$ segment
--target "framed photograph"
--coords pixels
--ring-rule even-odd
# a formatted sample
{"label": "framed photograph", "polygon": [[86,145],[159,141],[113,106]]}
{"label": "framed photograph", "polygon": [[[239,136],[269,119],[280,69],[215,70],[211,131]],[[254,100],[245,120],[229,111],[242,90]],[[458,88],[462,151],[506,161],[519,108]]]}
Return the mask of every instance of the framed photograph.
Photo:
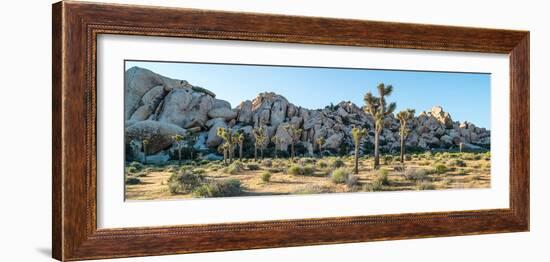
{"label": "framed photograph", "polygon": [[529,231],[529,32],[523,31],[290,16],[76,2],[60,2],[53,5],[53,257],[61,261],[355,242]]}

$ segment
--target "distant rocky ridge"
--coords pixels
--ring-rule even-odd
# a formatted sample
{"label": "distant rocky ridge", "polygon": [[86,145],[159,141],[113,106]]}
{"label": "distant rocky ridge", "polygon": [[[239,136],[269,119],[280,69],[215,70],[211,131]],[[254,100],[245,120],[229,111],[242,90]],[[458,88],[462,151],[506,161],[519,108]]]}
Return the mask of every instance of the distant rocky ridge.
{"label": "distant rocky ridge", "polygon": [[[279,136],[282,140],[277,149],[286,150],[291,140],[290,136],[282,126],[287,123],[303,129],[300,142],[310,154],[315,148],[315,141],[320,137],[324,137],[326,142],[322,148],[333,152],[352,151],[351,127],[364,125],[369,131],[362,144],[372,144],[374,140],[373,122],[370,116],[354,103],[343,101],[336,105],[314,110],[308,109],[292,104],[283,96],[273,93],[261,93],[252,100],[247,100],[232,108],[229,102],[216,98],[215,94],[204,88],[192,85],[184,80],[171,79],[142,68],[134,67],[127,70],[125,74],[125,127],[126,160],[142,160],[142,140],[147,139],[150,143],[147,149],[150,161],[161,162],[168,160],[173,154],[174,148],[172,137],[176,134],[183,135],[187,132],[198,132],[198,138],[194,147],[201,150],[214,152],[223,140],[215,134],[219,127],[228,127],[234,130],[242,130],[252,139],[253,127],[264,126],[267,137]],[[457,148],[460,143],[471,149],[490,149],[490,131],[467,122],[460,123],[453,121],[450,114],[446,112],[439,106],[435,106],[429,111],[420,112],[410,123],[411,131],[406,140],[407,147],[425,150]],[[387,152],[397,152],[399,148],[399,121],[392,116],[387,121],[381,136],[381,150]]]}

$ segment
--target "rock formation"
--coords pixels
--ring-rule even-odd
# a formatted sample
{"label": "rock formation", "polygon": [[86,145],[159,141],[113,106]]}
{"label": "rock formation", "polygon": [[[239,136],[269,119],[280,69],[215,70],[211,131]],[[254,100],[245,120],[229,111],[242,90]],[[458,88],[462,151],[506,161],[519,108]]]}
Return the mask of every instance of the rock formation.
{"label": "rock formation", "polygon": [[[322,149],[347,154],[352,148],[351,129],[355,126],[367,127],[368,134],[363,140],[363,144],[373,143],[374,138],[372,117],[364,112],[363,108],[346,101],[320,109],[307,109],[291,103],[283,96],[271,92],[261,93],[252,100],[245,100],[234,108],[226,101],[216,98],[214,94],[208,90],[191,84],[186,81],[171,79],[138,67],[134,67],[126,70],[125,81],[126,160],[139,160],[141,145],[143,139],[149,140],[148,155],[153,155],[160,159],[164,159],[173,143],[172,136],[176,134],[184,135],[189,129],[199,133],[195,149],[206,151],[204,155],[215,153],[222,140],[216,134],[217,128],[228,127],[234,130],[241,130],[252,140],[252,129],[259,126],[266,126],[267,142],[276,134],[280,139],[278,150],[286,150],[291,142],[291,137],[282,126],[287,123],[303,130],[299,141],[308,151],[317,149],[315,141],[320,137],[326,138]],[[453,121],[450,114],[444,111],[442,107],[436,106],[429,111],[422,112],[410,122],[410,131],[405,146],[422,150],[457,148],[460,143],[472,149],[490,149],[490,131],[484,128],[477,127],[471,123]],[[386,121],[385,128],[380,137],[382,152],[397,152],[399,148],[399,121],[392,116]]]}

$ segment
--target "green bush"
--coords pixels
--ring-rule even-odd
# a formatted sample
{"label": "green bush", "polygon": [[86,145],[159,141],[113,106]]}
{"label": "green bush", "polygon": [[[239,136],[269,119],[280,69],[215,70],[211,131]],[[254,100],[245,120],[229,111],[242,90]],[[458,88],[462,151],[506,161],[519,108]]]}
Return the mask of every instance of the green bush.
{"label": "green bush", "polygon": [[133,177],[128,177],[127,179],[126,177],[125,183],[128,185],[136,185],[141,183],[141,180],[139,178]]}
{"label": "green bush", "polygon": [[382,183],[381,183],[378,181],[374,181],[373,183],[365,184],[363,187],[363,191],[371,192],[382,191],[384,190]]}
{"label": "green bush", "polygon": [[410,168],[406,170],[405,171],[404,175],[407,180],[416,181],[423,181],[427,179],[427,173],[425,169],[418,169]]}
{"label": "green bush", "polygon": [[314,175],[315,169],[313,165],[305,165],[307,166],[303,167],[303,171],[302,174],[306,176],[309,176]]}
{"label": "green bush", "polygon": [[235,175],[240,173],[245,170],[243,164],[238,161],[235,161],[224,169],[224,171],[225,173]]}
{"label": "green bush", "polygon": [[249,163],[248,165],[247,163],[247,168],[250,170],[260,170],[260,166],[258,164],[254,163]]}
{"label": "green bush", "polygon": [[206,172],[207,171],[203,168],[196,168],[191,171],[195,174],[205,174]]}
{"label": "green bush", "polygon": [[339,158],[334,158],[333,160],[332,158],[330,165],[332,166],[330,167],[336,168],[340,168],[345,166],[345,164],[343,160]]}
{"label": "green bush", "polygon": [[435,166],[435,172],[438,174],[443,174],[448,171],[448,169],[445,165],[441,164],[439,164]]}
{"label": "green bush", "polygon": [[355,186],[358,185],[359,179],[359,177],[355,175],[348,175],[347,179],[346,180],[346,186],[348,186],[350,188]]}
{"label": "green bush", "polygon": [[243,195],[244,191],[239,180],[235,179],[229,179],[225,180],[217,181],[212,181],[206,184],[204,184],[198,187],[193,191],[193,196],[203,198],[210,197],[229,197]]}
{"label": "green bush", "polygon": [[411,161],[412,160],[412,156],[410,154],[406,154],[405,156],[404,154],[404,160],[407,161]]}
{"label": "green bush", "polygon": [[261,175],[261,179],[262,181],[267,183],[268,182],[269,182],[272,175],[270,172],[266,171],[264,171]]}
{"label": "green bush", "polygon": [[172,194],[181,193],[188,193],[192,191],[197,187],[201,186],[205,179],[203,175],[194,173],[190,171],[183,171],[181,172],[172,174],[169,179],[168,182],[169,187]]}
{"label": "green bush", "polygon": [[266,167],[272,167],[272,164],[273,166],[272,160],[268,159],[266,159],[262,161],[262,165]]}
{"label": "green bush", "polygon": [[127,173],[137,173],[138,171],[138,169],[134,167],[131,166],[127,168]]}
{"label": "green bush", "polygon": [[332,182],[336,184],[341,184],[346,183],[347,179],[348,179],[349,173],[347,169],[343,168],[338,168],[332,172],[331,177]]}
{"label": "green bush", "polygon": [[391,164],[394,159],[392,155],[385,155],[383,158],[383,163],[384,165],[388,165]]}
{"label": "green bush", "polygon": [[377,179],[376,177],[376,182],[380,183],[382,185],[389,185],[390,183],[388,175],[389,175],[389,171],[385,169],[381,169],[379,173]]}
{"label": "green bush", "polygon": [[423,182],[419,182],[417,185],[417,190],[434,190],[435,188],[435,187],[432,183],[424,181]]}
{"label": "green bush", "polygon": [[317,162],[317,167],[322,169],[327,167],[328,165],[326,161],[321,160]]}
{"label": "green bush", "polygon": [[137,171],[138,169],[138,171],[143,169],[143,165],[141,163],[134,161],[130,163],[129,162],[128,166],[131,167],[135,168]]}
{"label": "green bush", "polygon": [[449,164],[453,166],[460,167],[466,167],[466,163],[463,160],[459,159],[455,159],[449,162]]}
{"label": "green bush", "polygon": [[287,173],[289,174],[296,175],[302,175],[304,173],[303,166],[295,164],[293,164],[287,169]]}

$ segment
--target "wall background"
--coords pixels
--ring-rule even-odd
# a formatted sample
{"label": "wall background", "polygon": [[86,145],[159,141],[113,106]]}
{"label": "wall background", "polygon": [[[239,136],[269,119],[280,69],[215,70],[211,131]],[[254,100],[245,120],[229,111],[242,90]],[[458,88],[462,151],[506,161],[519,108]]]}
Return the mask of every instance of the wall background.
{"label": "wall background", "polygon": [[[343,261],[352,259],[380,261],[393,261],[405,259],[411,261],[548,261],[550,256],[545,249],[550,241],[550,212],[546,201],[550,199],[550,180],[545,163],[549,146],[546,99],[550,98],[549,88],[545,88],[548,82],[550,28],[545,26],[548,19],[544,1],[473,1],[467,0],[455,2],[435,1],[375,1],[371,2],[344,0],[323,2],[311,0],[294,1],[284,0],[248,1],[244,0],[224,1],[205,0],[201,1],[168,0],[158,1],[134,0],[102,1],[109,2],[148,4],[226,10],[378,20],[531,30],[531,233],[521,233],[425,239],[259,250],[126,259],[121,261],[253,261],[289,261],[296,258],[305,261]],[[0,199],[2,207],[0,218],[0,243],[4,243],[0,257],[2,261],[49,261],[51,240],[51,130],[51,1],[7,1],[0,12],[2,38],[0,52],[1,73],[0,105],[2,120],[0,131]]]}

